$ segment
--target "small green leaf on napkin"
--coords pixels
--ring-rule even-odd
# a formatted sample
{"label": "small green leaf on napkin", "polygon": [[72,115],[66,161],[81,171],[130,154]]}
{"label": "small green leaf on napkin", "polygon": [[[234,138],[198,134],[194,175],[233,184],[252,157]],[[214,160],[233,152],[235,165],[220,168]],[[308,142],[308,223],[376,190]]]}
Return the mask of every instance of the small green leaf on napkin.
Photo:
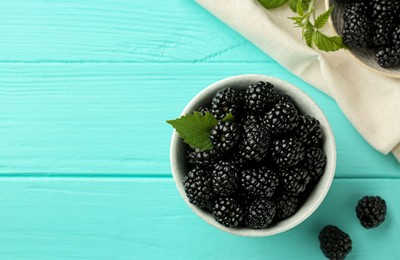
{"label": "small green leaf on napkin", "polygon": [[288,2],[288,0],[259,0],[259,1],[265,8],[270,9],[276,8],[281,6]]}
{"label": "small green leaf on napkin", "polygon": [[329,17],[332,12],[334,8],[334,6],[331,6],[329,9],[318,17],[315,22],[315,26],[319,29],[323,28],[327,22],[329,18]]}
{"label": "small green leaf on napkin", "polygon": [[329,52],[330,51],[336,51],[342,48],[343,48],[343,41],[342,37],[337,36],[333,36],[329,37],[318,31],[314,31],[312,36],[313,42],[319,49]]}
{"label": "small green leaf on napkin", "polygon": [[166,122],[173,126],[180,135],[184,142],[195,148],[197,148],[203,151],[212,149],[212,144],[210,138],[210,134],[212,129],[216,126],[218,122],[216,118],[209,112],[204,115],[198,112],[194,112],[193,114],[188,114],[174,120],[169,120]]}

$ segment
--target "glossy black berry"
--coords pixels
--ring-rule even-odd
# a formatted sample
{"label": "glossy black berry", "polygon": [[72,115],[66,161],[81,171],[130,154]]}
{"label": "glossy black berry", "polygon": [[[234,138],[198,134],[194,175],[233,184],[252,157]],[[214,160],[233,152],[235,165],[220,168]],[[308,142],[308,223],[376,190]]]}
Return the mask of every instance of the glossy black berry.
{"label": "glossy black berry", "polygon": [[211,109],[212,114],[218,119],[222,119],[230,113],[236,118],[239,114],[240,109],[240,93],[236,90],[229,88],[218,90],[212,100]]}
{"label": "glossy black berry", "polygon": [[272,224],[273,223],[276,212],[276,207],[274,203],[270,200],[265,198],[260,198],[255,200],[250,204],[246,216],[246,220],[249,227],[255,229],[265,228]]}
{"label": "glossy black berry", "polygon": [[271,150],[272,158],[275,163],[278,167],[290,167],[296,165],[304,159],[305,149],[302,143],[298,139],[294,138],[287,138],[285,139],[279,139],[274,141],[271,146]]}
{"label": "glossy black berry", "polygon": [[393,33],[393,44],[396,48],[400,48],[400,25],[398,25],[394,28]]}
{"label": "glossy black berry", "polygon": [[372,19],[376,21],[377,20],[385,20],[389,23],[393,24],[398,19],[400,8],[400,4],[398,0],[371,0],[372,12]]}
{"label": "glossy black berry", "polygon": [[278,186],[279,182],[277,174],[271,169],[264,167],[260,167],[262,168],[244,170],[241,174],[240,184],[242,189],[252,196],[259,197],[272,197],[274,193]]}
{"label": "glossy black berry", "polygon": [[231,162],[225,161],[221,161],[213,165],[212,176],[211,175],[212,180],[212,184],[213,192],[218,195],[225,196],[231,195],[237,190],[238,186],[239,171],[237,167]]}
{"label": "glossy black berry", "polygon": [[259,124],[252,124],[248,125],[243,125],[242,140],[238,146],[237,155],[247,161],[260,161],[266,157],[270,141],[270,136],[263,126]]}
{"label": "glossy black berry", "polygon": [[276,94],[276,103],[289,103],[294,104],[294,102],[290,96],[286,94]]}
{"label": "glossy black berry", "polygon": [[376,227],[383,223],[385,219],[386,215],[387,208],[385,200],[378,196],[366,196],[360,199],[356,207],[357,216],[360,221],[362,226],[368,229]]}
{"label": "glossy black berry", "polygon": [[375,53],[375,57],[377,61],[380,66],[385,68],[398,65],[400,64],[400,51],[398,48],[394,47],[381,47],[383,48],[378,48]]}
{"label": "glossy black berry", "polygon": [[209,108],[204,106],[199,107],[196,111],[197,112],[198,112],[203,115],[204,115],[208,112],[211,112]]}
{"label": "glossy black berry", "polygon": [[377,46],[384,46],[388,45],[392,43],[393,28],[393,24],[389,21],[385,20],[376,20],[372,25],[372,40],[374,45]]}
{"label": "glossy black berry", "polygon": [[228,197],[221,197],[217,199],[216,198],[212,211],[214,217],[217,222],[227,227],[233,227],[237,226],[242,222],[243,218],[243,211],[242,207],[239,202],[238,202],[232,198]]}
{"label": "glossy black berry", "polygon": [[265,125],[269,132],[275,135],[281,135],[291,131],[298,125],[299,119],[298,112],[292,103],[279,103],[266,114],[263,121]]}
{"label": "glossy black berry", "polygon": [[299,118],[299,123],[295,130],[294,131],[294,137],[295,137],[302,142],[306,144],[310,143],[310,137],[312,132],[316,131],[320,124],[318,120],[308,115],[300,115]]}
{"label": "glossy black berry", "polygon": [[282,194],[275,199],[276,209],[276,219],[278,220],[282,220],[290,217],[294,215],[296,212],[299,205],[299,201],[298,197]]}
{"label": "glossy black berry", "polygon": [[183,184],[185,191],[190,203],[191,203],[201,208],[205,207],[206,202],[213,196],[211,182],[210,177],[207,172],[203,170],[198,168],[193,168],[184,179]]}
{"label": "glossy black berry", "polygon": [[321,231],[319,235],[320,247],[323,253],[328,259],[333,260],[341,260],[345,259],[347,255],[351,252],[352,248],[352,241],[349,235],[341,230],[337,226],[329,225],[324,227]]}
{"label": "glossy black berry", "polygon": [[361,2],[353,2],[347,4],[343,15],[344,24],[343,25],[343,41],[347,46],[352,47],[365,47],[369,45],[371,36],[370,20],[368,14],[368,7],[365,2],[359,1]]}
{"label": "glossy black berry", "polygon": [[268,82],[264,82],[260,81],[259,83],[253,84],[249,86],[245,93],[244,104],[246,111],[251,114],[263,114],[275,104],[275,95],[276,95],[274,86]]}
{"label": "glossy black berry", "polygon": [[240,137],[240,131],[239,127],[236,123],[232,122],[225,122],[221,121],[217,123],[217,125],[211,130],[211,134],[210,136],[213,146],[214,149],[222,153],[225,153],[232,149],[238,142]]}
{"label": "glossy black berry", "polygon": [[280,182],[281,186],[284,191],[289,194],[296,195],[301,193],[305,191],[307,185],[310,181],[310,177],[308,171],[305,169],[297,167],[298,168],[282,168],[280,171]]}
{"label": "glossy black berry", "polygon": [[321,149],[317,147],[308,147],[305,152],[304,167],[308,170],[311,180],[314,181],[319,180],[322,175],[324,172],[326,163],[326,159],[325,155]]}
{"label": "glossy black berry", "polygon": [[196,149],[189,148],[187,156],[189,164],[190,164],[204,168],[208,169],[212,167],[212,165],[220,159],[221,155],[214,149],[210,150],[202,151],[196,148]]}

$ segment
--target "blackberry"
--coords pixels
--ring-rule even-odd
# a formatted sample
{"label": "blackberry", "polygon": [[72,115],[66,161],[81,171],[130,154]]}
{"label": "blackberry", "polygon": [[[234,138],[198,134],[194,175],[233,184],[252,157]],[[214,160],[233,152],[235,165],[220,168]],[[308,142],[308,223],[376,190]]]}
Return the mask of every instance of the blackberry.
{"label": "blackberry", "polygon": [[227,227],[233,227],[237,226],[242,222],[243,218],[243,210],[241,206],[237,201],[232,198],[228,197],[221,197],[216,200],[212,210],[213,215],[216,221],[221,224]]}
{"label": "blackberry", "polygon": [[245,93],[244,104],[246,111],[252,114],[265,114],[266,110],[270,108],[274,105],[275,101],[275,89],[272,84],[268,82],[264,82],[260,81],[259,83],[253,84],[249,86]]}
{"label": "blackberry", "polygon": [[272,143],[272,158],[275,163],[278,167],[290,167],[296,165],[301,161],[302,161],[304,157],[305,149],[302,143],[295,138],[288,138],[284,139],[276,140]]}
{"label": "blackberry", "polygon": [[222,153],[226,153],[230,150],[238,143],[240,135],[240,130],[237,124],[233,122],[218,122],[216,126],[211,130],[211,134],[210,137],[214,148],[218,151]]}
{"label": "blackberry", "polygon": [[255,200],[251,203],[249,207],[246,215],[246,219],[247,223],[250,228],[257,229],[264,228],[272,224],[273,221],[276,213],[276,208],[275,204],[271,201],[264,198],[260,198]]}
{"label": "blackberry", "polygon": [[266,167],[262,167],[257,169],[248,169],[242,172],[240,181],[241,187],[244,190],[249,194],[253,196],[262,197],[271,197],[274,193],[278,185],[278,177],[276,173]]}
{"label": "blackberry", "polygon": [[199,114],[205,115],[207,112],[211,112],[209,108],[204,106],[202,106],[200,107],[194,111],[201,113]]}
{"label": "blackberry", "polygon": [[394,66],[400,64],[400,51],[398,48],[394,47],[383,47],[378,49],[377,49],[375,53],[375,57],[379,65],[384,68]]}
{"label": "blackberry", "polygon": [[319,235],[320,247],[323,253],[328,259],[333,260],[341,260],[345,259],[347,255],[351,252],[352,248],[352,241],[349,235],[341,230],[337,226],[329,225],[324,227],[321,231]]}
{"label": "blackberry", "polygon": [[263,121],[266,127],[272,134],[277,135],[283,134],[288,132],[292,130],[297,126],[299,119],[298,112],[292,103],[277,103],[274,108],[266,114]]}
{"label": "blackberry", "polygon": [[297,210],[299,204],[299,200],[298,197],[294,196],[290,196],[283,194],[278,197],[277,197],[275,201],[276,207],[276,218],[277,220],[281,220],[285,219],[294,215]]}
{"label": "blackberry", "polygon": [[384,46],[392,43],[393,28],[393,24],[390,21],[386,20],[376,20],[372,25],[372,41],[375,46]]}
{"label": "blackberry", "polygon": [[248,125],[246,126],[253,124],[261,124],[261,120],[260,117],[253,115],[247,115],[246,119],[245,117],[242,123],[244,125]]}
{"label": "blackberry", "polygon": [[356,207],[357,216],[361,223],[361,225],[367,229],[373,228],[378,226],[385,221],[386,213],[387,208],[385,200],[378,196],[366,196],[360,199]]}
{"label": "blackberry", "polygon": [[219,161],[221,162],[215,164],[211,175],[213,192],[218,195],[225,196],[231,195],[237,190],[238,184],[238,175],[239,171],[235,165],[231,162],[223,161]]}
{"label": "blackberry", "polygon": [[371,1],[372,9],[372,16],[373,20],[385,20],[391,23],[395,22],[395,20],[399,15],[400,7],[400,3],[396,0],[373,0]]}
{"label": "blackberry", "polygon": [[398,25],[394,28],[392,36],[393,39],[393,43],[396,48],[400,48],[400,25]]}
{"label": "blackberry", "polygon": [[211,181],[206,171],[198,168],[193,168],[183,180],[183,184],[185,191],[190,203],[191,203],[201,208],[205,207],[206,203],[213,195],[212,190]]}
{"label": "blackberry", "polygon": [[233,198],[241,204],[243,208],[246,208],[251,204],[254,199],[254,197],[250,195],[247,191],[244,190],[239,188],[236,192],[236,193],[232,195]]}
{"label": "blackberry", "polygon": [[282,168],[280,171],[280,183],[282,187],[287,193],[295,195],[299,194],[305,191],[306,188],[308,183],[310,182],[310,178],[309,174],[307,170],[302,168]]}
{"label": "blackberry", "polygon": [[237,155],[245,160],[250,161],[261,161],[266,155],[268,148],[270,140],[270,136],[260,124],[252,124],[248,125],[244,125],[243,127],[242,140],[238,147]]}
{"label": "blackberry", "polygon": [[217,161],[218,161],[221,156],[218,152],[214,149],[203,151],[202,151],[198,149],[189,148],[188,150],[188,154],[187,155],[189,164],[190,164],[204,168],[208,169],[209,168]]}
{"label": "blackberry", "polygon": [[367,3],[360,1],[362,2],[353,2],[347,4],[343,16],[344,21],[343,28],[343,40],[346,45],[350,47],[365,47],[369,45],[370,33],[371,35],[370,23],[367,12]]}
{"label": "blackberry", "polygon": [[324,172],[325,167],[326,163],[326,158],[323,152],[320,148],[316,147],[310,147],[306,149],[305,154],[305,159],[304,161],[305,167],[308,171],[311,179],[313,181],[319,180],[319,179],[322,175]]}
{"label": "blackberry", "polygon": [[276,103],[289,103],[294,104],[294,102],[291,97],[285,94],[277,94],[276,97]]}
{"label": "blackberry", "polygon": [[222,119],[230,113],[236,118],[238,116],[240,108],[240,93],[237,91],[230,88],[226,88],[218,91],[215,95],[212,100],[211,109],[212,114],[218,119]]}
{"label": "blackberry", "polygon": [[312,132],[316,130],[319,126],[319,121],[316,119],[310,116],[306,115],[300,115],[299,118],[299,123],[296,129],[295,128],[294,137],[295,137],[302,142],[307,144],[309,141],[309,137]]}

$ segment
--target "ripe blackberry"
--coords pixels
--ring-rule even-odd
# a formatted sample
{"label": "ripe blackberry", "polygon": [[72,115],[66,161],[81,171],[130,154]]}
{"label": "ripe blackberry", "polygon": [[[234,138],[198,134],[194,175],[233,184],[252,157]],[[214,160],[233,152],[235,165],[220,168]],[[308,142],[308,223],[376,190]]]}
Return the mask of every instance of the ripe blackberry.
{"label": "ripe blackberry", "polygon": [[295,196],[291,196],[283,194],[279,196],[278,196],[275,201],[276,207],[276,219],[278,220],[282,220],[294,215],[297,210],[299,203],[299,198]]}
{"label": "ripe blackberry", "polygon": [[280,182],[281,186],[287,193],[295,195],[299,194],[305,191],[308,183],[310,182],[310,177],[308,172],[306,169],[298,168],[282,168],[280,171]]}
{"label": "ripe blackberry", "polygon": [[238,202],[232,198],[228,197],[221,197],[216,200],[212,210],[213,215],[216,221],[221,224],[227,227],[233,227],[237,226],[242,222],[243,218],[243,210],[239,202]]}
{"label": "ripe blackberry", "polygon": [[375,57],[379,65],[384,68],[394,66],[400,64],[400,51],[398,48],[394,47],[383,47],[378,49],[377,49],[375,53]]}
{"label": "ripe blackberry", "polygon": [[265,126],[272,134],[276,135],[280,135],[288,132],[292,130],[297,126],[299,119],[298,112],[293,104],[287,103],[277,103],[274,108],[266,114],[263,120]]}
{"label": "ripe blackberry", "polygon": [[375,46],[384,46],[388,45],[392,43],[393,27],[393,23],[388,20],[377,20],[373,22],[372,27],[372,41]]}
{"label": "ripe blackberry", "polygon": [[211,181],[206,171],[198,168],[193,168],[183,180],[183,184],[185,191],[190,203],[191,203],[201,208],[205,207],[206,202],[213,196],[212,191]]}
{"label": "ripe blackberry", "polygon": [[294,102],[291,97],[285,94],[276,94],[276,103],[289,103],[294,104]]}
{"label": "ripe blackberry", "polygon": [[389,22],[389,23],[393,23],[398,16],[399,15],[400,7],[400,3],[396,0],[373,0],[371,1],[372,9],[372,16],[373,20],[385,20]]}
{"label": "ripe blackberry", "polygon": [[201,113],[203,115],[205,115],[207,112],[211,112],[209,108],[204,106],[202,106],[200,107],[194,111]]}
{"label": "ripe blackberry", "polygon": [[242,124],[244,125],[248,125],[246,126],[253,124],[261,124],[262,122],[261,123],[261,118],[259,116],[251,115],[252,114],[248,115],[244,118]]}
{"label": "ripe blackberry", "polygon": [[218,119],[222,119],[230,113],[236,118],[239,114],[240,106],[240,93],[237,91],[233,89],[229,88],[218,90],[212,100],[211,109],[212,114]]}
{"label": "ripe blackberry", "polygon": [[261,125],[257,124],[251,124],[249,125],[244,125],[243,127],[242,140],[238,147],[237,155],[245,160],[250,161],[261,161],[266,155],[268,148],[270,140],[270,136]]}
{"label": "ripe blackberry", "polygon": [[247,223],[250,228],[257,229],[264,228],[268,226],[273,222],[276,212],[276,208],[275,204],[271,201],[267,199],[263,198],[260,198],[255,200],[251,203],[249,207],[246,215],[246,219]]}
{"label": "ripe blackberry", "polygon": [[299,118],[299,123],[297,127],[294,132],[294,137],[295,137],[302,142],[307,144],[309,142],[308,140],[311,133],[316,130],[319,126],[319,121],[316,119],[310,116],[306,115],[300,115]]}
{"label": "ripe blackberry", "polygon": [[272,144],[271,148],[272,154],[272,158],[275,163],[278,167],[290,167],[296,165],[301,161],[302,161],[304,157],[305,149],[302,143],[297,140],[299,139],[293,138],[287,138],[285,139],[281,139],[275,140]]}
{"label": "ripe blackberry", "polygon": [[266,167],[262,167],[257,169],[248,169],[242,172],[240,180],[241,188],[249,194],[253,196],[262,197],[271,197],[274,193],[278,185],[278,177],[276,173]]}
{"label": "ripe blackberry", "polygon": [[367,12],[368,11],[366,2],[360,1],[362,2],[353,2],[347,4],[343,16],[344,21],[343,30],[343,40],[346,45],[350,47],[365,47],[369,45],[370,35],[371,34],[370,23]]}
{"label": "ripe blackberry", "polygon": [[385,200],[378,196],[366,196],[360,199],[356,208],[357,217],[360,219],[361,225],[367,229],[373,228],[378,226],[385,221],[386,213],[387,208]]}
{"label": "ripe blackberry", "polygon": [[393,39],[393,43],[396,48],[400,48],[400,25],[398,25],[394,28],[392,37]]}
{"label": "ripe blackberry", "polygon": [[221,162],[215,164],[211,174],[213,192],[218,195],[225,196],[231,195],[237,190],[238,184],[238,175],[239,171],[235,165],[231,162],[223,161],[219,161]]}
{"label": "ripe blackberry", "polygon": [[213,148],[222,153],[226,153],[230,150],[238,143],[240,135],[240,131],[239,127],[236,123],[232,122],[224,122],[220,121],[222,122],[218,122],[216,126],[211,130],[211,134],[210,136],[213,146]]}
{"label": "ripe blackberry", "polygon": [[311,179],[313,181],[319,180],[319,179],[322,175],[324,173],[326,162],[326,158],[323,152],[320,148],[316,147],[310,147],[306,149],[305,153],[305,157],[304,161],[305,167],[308,171]]}
{"label": "ripe blackberry", "polygon": [[274,105],[275,101],[275,89],[272,84],[268,82],[264,82],[260,81],[259,83],[253,84],[249,86],[245,93],[244,104],[246,111],[252,114],[265,114],[266,110],[270,108]]}
{"label": "ripe blackberry", "polygon": [[319,235],[320,247],[324,255],[331,260],[341,260],[345,259],[347,255],[351,252],[352,248],[352,241],[349,235],[341,230],[337,226],[329,225],[324,227],[321,231]]}
{"label": "ripe blackberry", "polygon": [[204,168],[209,169],[214,163],[220,159],[221,155],[214,149],[203,151],[201,151],[198,149],[189,148],[187,156],[189,164],[190,164]]}

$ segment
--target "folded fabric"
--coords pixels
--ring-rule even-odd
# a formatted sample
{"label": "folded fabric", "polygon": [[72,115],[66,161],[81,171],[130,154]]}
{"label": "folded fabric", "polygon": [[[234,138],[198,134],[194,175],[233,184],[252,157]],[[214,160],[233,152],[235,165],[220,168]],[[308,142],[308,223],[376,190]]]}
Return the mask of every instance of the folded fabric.
{"label": "folded fabric", "polygon": [[[321,52],[308,47],[302,38],[300,30],[294,28],[292,21],[287,18],[293,14],[289,8],[280,8],[268,11],[255,0],[197,0],[198,3],[228,25],[240,33],[267,54],[293,73],[320,90],[335,99],[337,103],[347,117],[363,137],[375,148],[382,153],[387,154],[392,151],[400,163],[400,80],[383,76],[373,72],[356,62],[343,50],[332,53]],[[318,9],[323,12],[323,1],[319,1]]]}

